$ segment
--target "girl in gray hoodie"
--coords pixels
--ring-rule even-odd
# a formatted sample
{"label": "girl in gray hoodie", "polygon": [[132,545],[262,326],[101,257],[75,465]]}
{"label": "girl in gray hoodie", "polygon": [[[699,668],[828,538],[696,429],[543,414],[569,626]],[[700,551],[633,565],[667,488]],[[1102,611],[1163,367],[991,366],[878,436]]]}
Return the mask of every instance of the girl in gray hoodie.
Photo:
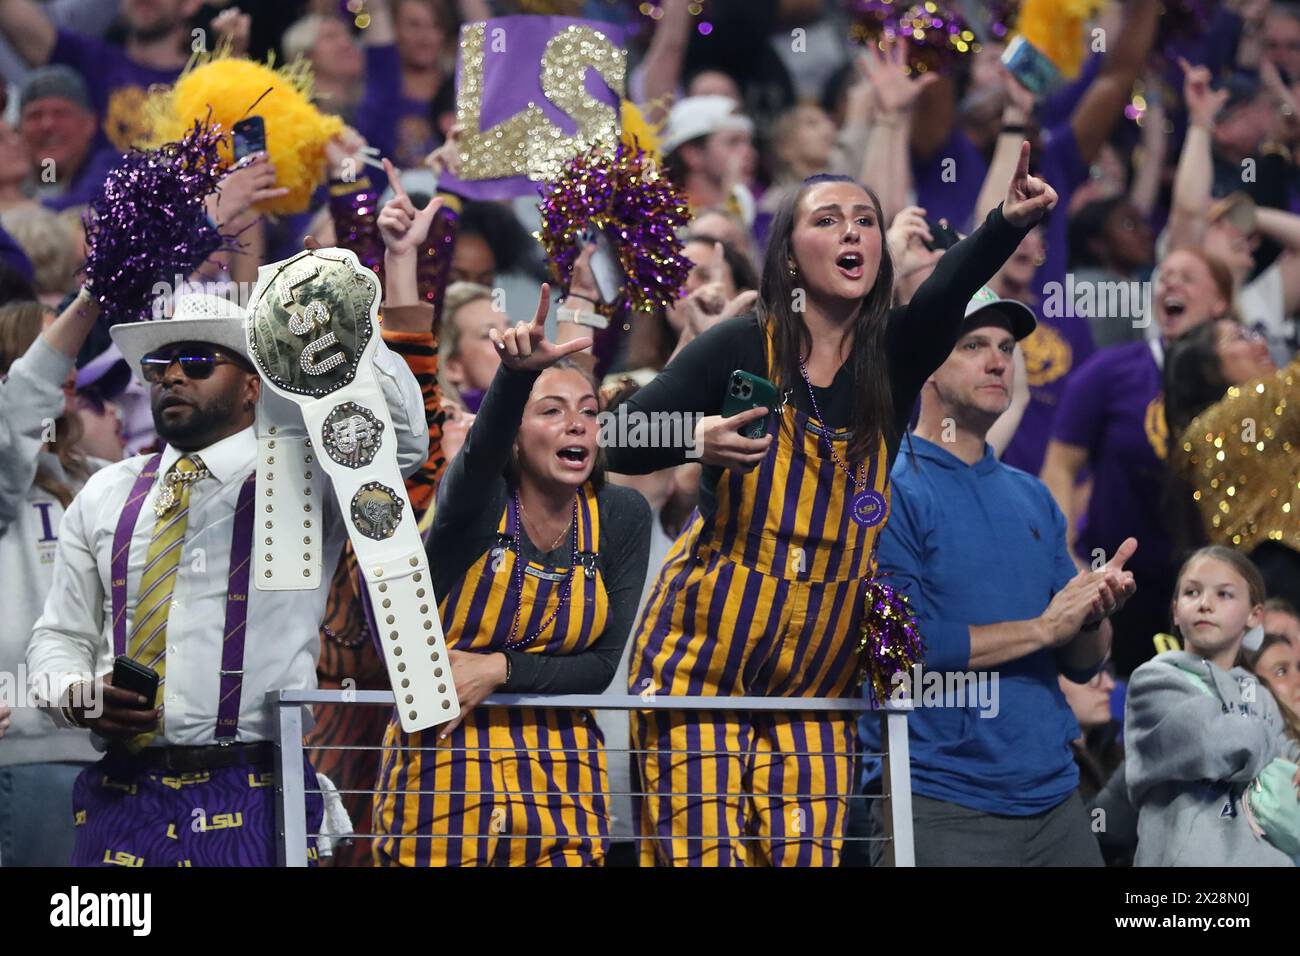
{"label": "girl in gray hoodie", "polygon": [[1195,552],[1180,570],[1173,603],[1173,621],[1186,650],[1162,653],[1133,672],[1127,697],[1125,725],[1126,749],[1125,772],[1129,794],[1139,814],[1136,866],[1291,866],[1291,858],[1258,835],[1248,819],[1242,796],[1255,778],[1274,758],[1298,759],[1300,748],[1286,737],[1278,706],[1266,687],[1248,670],[1234,665],[1244,638],[1263,623],[1264,579],[1248,558],[1230,549],[1215,545]]}

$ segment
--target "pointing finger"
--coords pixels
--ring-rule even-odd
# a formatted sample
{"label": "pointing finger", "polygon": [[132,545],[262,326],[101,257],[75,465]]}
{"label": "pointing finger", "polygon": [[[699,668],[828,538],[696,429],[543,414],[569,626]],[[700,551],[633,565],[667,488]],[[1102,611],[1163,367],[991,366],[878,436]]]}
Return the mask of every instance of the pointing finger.
{"label": "pointing finger", "polygon": [[544,328],[546,317],[549,311],[550,301],[550,287],[548,283],[542,283],[539,292],[539,301],[532,324],[533,328],[540,329]]}

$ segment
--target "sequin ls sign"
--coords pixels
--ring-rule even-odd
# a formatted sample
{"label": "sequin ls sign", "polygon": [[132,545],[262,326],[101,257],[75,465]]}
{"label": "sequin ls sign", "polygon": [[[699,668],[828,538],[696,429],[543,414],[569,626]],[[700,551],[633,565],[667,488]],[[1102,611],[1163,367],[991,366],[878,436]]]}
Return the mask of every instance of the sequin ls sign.
{"label": "sequin ls sign", "polygon": [[458,122],[462,127],[460,191],[471,198],[501,198],[535,193],[535,183],[555,177],[563,163],[592,145],[616,142],[620,127],[618,104],[626,82],[626,55],[607,25],[559,17],[514,16],[470,24],[461,29],[457,100]]}

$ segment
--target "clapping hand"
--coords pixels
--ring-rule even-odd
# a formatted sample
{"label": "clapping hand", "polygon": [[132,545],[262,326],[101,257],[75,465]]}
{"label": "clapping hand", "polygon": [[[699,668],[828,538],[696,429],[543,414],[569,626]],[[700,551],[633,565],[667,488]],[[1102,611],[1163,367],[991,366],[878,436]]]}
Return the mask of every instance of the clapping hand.
{"label": "clapping hand", "polygon": [[1136,591],[1136,584],[1132,572],[1124,570],[1124,565],[1137,550],[1138,542],[1130,537],[1121,544],[1116,553],[1105,566],[1089,573],[1098,588],[1098,595],[1101,607],[1085,619],[1084,626],[1089,627],[1099,624],[1101,620],[1118,612]]}

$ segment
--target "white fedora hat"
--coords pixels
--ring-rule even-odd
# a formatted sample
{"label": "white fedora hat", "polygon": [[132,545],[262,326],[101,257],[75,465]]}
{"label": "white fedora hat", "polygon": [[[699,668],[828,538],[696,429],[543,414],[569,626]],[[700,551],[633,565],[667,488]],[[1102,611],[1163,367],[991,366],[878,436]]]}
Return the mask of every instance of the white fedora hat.
{"label": "white fedora hat", "polygon": [[248,359],[248,350],[244,325],[247,312],[225,297],[204,293],[189,293],[176,296],[172,317],[168,319],[122,323],[112,326],[109,331],[113,341],[137,378],[142,378],[140,362],[144,356],[164,346],[184,342],[200,342],[219,346]]}

